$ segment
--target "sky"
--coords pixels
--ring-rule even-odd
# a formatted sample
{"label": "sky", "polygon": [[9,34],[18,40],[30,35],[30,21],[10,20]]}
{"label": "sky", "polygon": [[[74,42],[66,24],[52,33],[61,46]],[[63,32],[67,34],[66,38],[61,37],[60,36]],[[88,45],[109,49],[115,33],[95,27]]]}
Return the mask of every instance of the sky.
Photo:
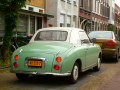
{"label": "sky", "polygon": [[115,0],[115,2],[120,8],[120,0]]}

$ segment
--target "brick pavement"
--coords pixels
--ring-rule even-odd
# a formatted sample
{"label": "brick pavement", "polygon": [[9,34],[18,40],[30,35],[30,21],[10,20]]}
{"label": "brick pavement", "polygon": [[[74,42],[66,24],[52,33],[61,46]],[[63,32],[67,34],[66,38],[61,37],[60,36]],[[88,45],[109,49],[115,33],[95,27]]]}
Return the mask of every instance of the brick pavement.
{"label": "brick pavement", "polygon": [[102,86],[99,90],[120,90],[120,72],[119,72],[111,78],[107,83]]}

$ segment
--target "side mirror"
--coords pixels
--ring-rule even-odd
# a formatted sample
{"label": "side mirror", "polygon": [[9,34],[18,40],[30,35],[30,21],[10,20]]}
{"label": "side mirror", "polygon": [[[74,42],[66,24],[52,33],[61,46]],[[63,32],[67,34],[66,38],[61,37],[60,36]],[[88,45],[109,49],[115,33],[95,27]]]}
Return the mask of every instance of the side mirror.
{"label": "side mirror", "polygon": [[96,43],[96,38],[91,39],[92,42],[95,43]]}

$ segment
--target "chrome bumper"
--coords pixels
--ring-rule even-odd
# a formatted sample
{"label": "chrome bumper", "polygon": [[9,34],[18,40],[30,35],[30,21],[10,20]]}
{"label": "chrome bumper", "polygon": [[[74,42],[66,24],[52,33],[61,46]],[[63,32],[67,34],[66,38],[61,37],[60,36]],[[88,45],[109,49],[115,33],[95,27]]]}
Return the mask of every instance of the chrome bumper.
{"label": "chrome bumper", "polygon": [[48,72],[44,73],[34,72],[22,71],[10,71],[13,73],[17,73],[26,74],[39,75],[47,75],[60,76],[70,76],[72,74],[70,73],[54,73]]}

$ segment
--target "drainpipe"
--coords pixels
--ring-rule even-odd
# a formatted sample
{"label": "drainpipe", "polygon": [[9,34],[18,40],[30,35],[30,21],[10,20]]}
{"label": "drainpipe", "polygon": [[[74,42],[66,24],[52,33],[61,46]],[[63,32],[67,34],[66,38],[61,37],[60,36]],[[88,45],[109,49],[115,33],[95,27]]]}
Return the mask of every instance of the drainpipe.
{"label": "drainpipe", "polygon": [[[47,17],[43,17],[43,26],[44,28],[47,27]],[[46,14],[46,0],[44,0],[44,14]]]}
{"label": "drainpipe", "polygon": [[90,2],[91,6],[90,4],[91,8],[90,10],[91,16],[91,24],[90,31],[92,31],[92,4],[93,2],[92,1]]}
{"label": "drainpipe", "polygon": [[46,0],[44,0],[44,13],[46,13]]}

